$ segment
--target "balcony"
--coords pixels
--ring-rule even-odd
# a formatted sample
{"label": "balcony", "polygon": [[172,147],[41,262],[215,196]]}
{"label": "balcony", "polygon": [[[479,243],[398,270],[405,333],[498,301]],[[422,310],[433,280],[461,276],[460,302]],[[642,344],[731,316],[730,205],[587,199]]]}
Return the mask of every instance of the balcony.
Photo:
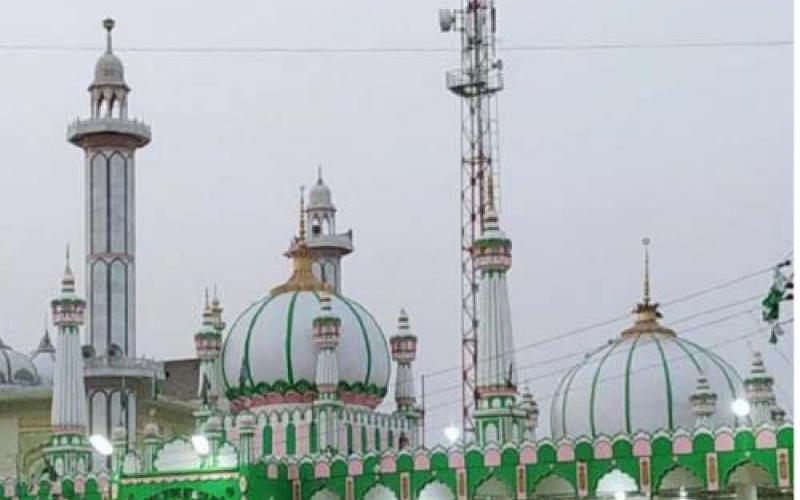
{"label": "balcony", "polygon": [[503,82],[502,73],[496,69],[492,69],[478,74],[467,72],[461,69],[457,69],[446,72],[446,85],[455,94],[466,97],[471,97],[481,95],[490,95],[503,89]]}
{"label": "balcony", "polygon": [[128,136],[132,138],[139,148],[150,142],[151,138],[151,131],[150,127],[140,120],[103,117],[105,118],[100,118],[78,119],[72,123],[67,128],[67,139],[72,143],[78,145],[84,137],[95,134],[115,134]]}

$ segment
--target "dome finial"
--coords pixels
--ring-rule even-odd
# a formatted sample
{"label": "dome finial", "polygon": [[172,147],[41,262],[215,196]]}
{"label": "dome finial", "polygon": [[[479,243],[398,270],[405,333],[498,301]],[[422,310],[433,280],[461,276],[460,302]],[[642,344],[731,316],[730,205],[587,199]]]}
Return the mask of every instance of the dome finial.
{"label": "dome finial", "polygon": [[318,166],[318,175],[317,184],[323,184],[322,172],[322,168],[321,164],[319,165]]}
{"label": "dome finial", "polygon": [[650,266],[649,251],[650,238],[646,237],[642,239],[642,243],[644,247],[644,273],[643,296],[643,303],[648,306],[650,302],[650,275],[649,270]]}
{"label": "dome finial", "polygon": [[111,18],[107,18],[103,20],[103,26],[107,33],[107,40],[106,53],[112,53],[112,37],[111,33],[115,25],[115,20]]}

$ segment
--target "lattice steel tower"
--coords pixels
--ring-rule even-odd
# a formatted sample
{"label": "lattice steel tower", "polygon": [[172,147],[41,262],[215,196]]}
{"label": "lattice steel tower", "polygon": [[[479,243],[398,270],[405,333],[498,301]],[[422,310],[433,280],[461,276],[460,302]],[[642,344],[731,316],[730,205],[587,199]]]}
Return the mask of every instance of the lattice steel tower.
{"label": "lattice steel tower", "polygon": [[462,331],[462,427],[464,439],[474,439],[472,412],[475,403],[476,367],[479,351],[476,334],[478,321],[476,270],[471,251],[475,240],[482,233],[484,216],[488,201],[488,187],[493,183],[495,194],[495,204],[499,210],[499,169],[497,125],[497,93],[503,88],[502,64],[496,55],[495,35],[496,29],[496,12],[493,0],[463,0],[461,10],[439,10],[439,21],[442,32],[455,31],[461,34],[461,67],[446,73],[446,86],[454,93],[462,98],[461,119],[461,258],[462,277],[461,281]]}

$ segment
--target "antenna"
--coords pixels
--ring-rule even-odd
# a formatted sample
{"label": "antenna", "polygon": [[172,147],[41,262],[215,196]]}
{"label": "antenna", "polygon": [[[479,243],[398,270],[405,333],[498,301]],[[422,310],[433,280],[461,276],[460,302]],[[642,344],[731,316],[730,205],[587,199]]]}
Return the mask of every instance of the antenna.
{"label": "antenna", "polygon": [[461,67],[446,72],[446,87],[462,99],[461,118],[461,255],[462,363],[462,434],[466,442],[475,436],[472,410],[475,406],[478,350],[477,339],[478,314],[477,299],[477,275],[472,256],[472,246],[483,230],[484,216],[491,202],[495,211],[499,212],[499,148],[496,95],[503,88],[502,61],[496,57],[496,12],[493,0],[462,0],[461,9],[438,11],[439,27],[444,32],[458,32],[461,36]]}

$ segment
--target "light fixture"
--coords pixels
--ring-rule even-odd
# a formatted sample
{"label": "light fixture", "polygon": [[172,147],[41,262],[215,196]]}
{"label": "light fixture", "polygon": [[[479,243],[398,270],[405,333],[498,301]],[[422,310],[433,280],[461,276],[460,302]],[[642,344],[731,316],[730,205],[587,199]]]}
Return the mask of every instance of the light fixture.
{"label": "light fixture", "polygon": [[89,439],[90,443],[96,452],[101,455],[106,456],[111,455],[113,451],[113,447],[109,440],[103,436],[98,434],[90,435]]}
{"label": "light fixture", "polygon": [[737,417],[744,417],[748,416],[751,410],[750,405],[746,400],[740,398],[734,399],[731,404],[731,408],[734,413]]}
{"label": "light fixture", "polygon": [[615,492],[614,495],[615,500],[625,500],[626,496],[626,495],[625,491],[619,490]]}
{"label": "light fixture", "polygon": [[456,442],[460,436],[460,432],[459,428],[454,425],[448,425],[444,430],[444,434],[446,438],[451,444]]}
{"label": "light fixture", "polygon": [[447,32],[451,30],[455,21],[455,17],[452,11],[448,9],[439,9],[439,20],[440,28],[442,32]]}
{"label": "light fixture", "polygon": [[196,434],[191,436],[192,445],[194,449],[197,454],[203,456],[208,455],[210,449],[210,445],[208,440],[206,436],[201,434]]}

